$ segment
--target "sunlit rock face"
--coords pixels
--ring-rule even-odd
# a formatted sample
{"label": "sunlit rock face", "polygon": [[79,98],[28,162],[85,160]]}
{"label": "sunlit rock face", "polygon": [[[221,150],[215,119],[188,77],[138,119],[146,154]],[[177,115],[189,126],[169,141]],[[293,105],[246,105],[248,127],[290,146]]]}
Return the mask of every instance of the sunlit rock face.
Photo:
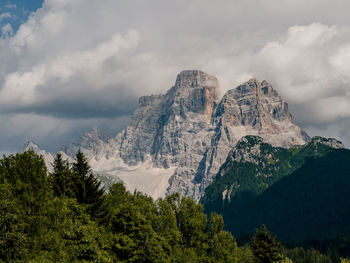
{"label": "sunlit rock face", "polygon": [[309,139],[306,133],[293,123],[287,104],[266,81],[260,83],[257,79],[252,79],[227,92],[220,100],[219,95],[219,83],[215,77],[198,70],[188,70],[180,73],[176,78],[175,85],[164,95],[143,96],[139,100],[139,105],[133,115],[130,125],[113,139],[103,135],[97,128],[85,134],[77,141],[65,148],[64,152],[72,157],[79,148],[86,154],[92,167],[96,172],[108,175],[123,180],[129,190],[138,189],[156,198],[169,193],[177,192],[199,199],[227,157],[229,152],[239,139],[246,135],[259,135],[267,142],[275,146],[289,147],[306,143]]}

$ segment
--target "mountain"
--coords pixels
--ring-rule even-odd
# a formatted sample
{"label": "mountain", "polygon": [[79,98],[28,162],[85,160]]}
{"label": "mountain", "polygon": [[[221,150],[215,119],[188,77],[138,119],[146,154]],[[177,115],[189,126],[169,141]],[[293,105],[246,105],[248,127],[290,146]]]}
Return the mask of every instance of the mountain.
{"label": "mountain", "polygon": [[36,143],[32,141],[28,141],[23,147],[23,151],[32,150],[39,155],[43,156],[43,157],[45,164],[49,171],[50,173],[52,170],[52,163],[54,162],[54,158],[52,154],[40,148]]}
{"label": "mountain", "polygon": [[235,235],[252,232],[257,228],[264,224],[281,239],[287,240],[300,241],[310,238],[330,238],[338,235],[343,231],[350,231],[346,216],[350,215],[350,196],[347,190],[350,185],[350,150],[344,150],[342,143],[334,139],[315,137],[307,144],[289,149],[275,147],[254,136],[248,136],[241,139],[237,145],[232,150],[213,183],[208,187],[202,200],[207,213],[215,211],[223,215],[227,228]]}
{"label": "mountain", "polygon": [[177,77],[175,84],[166,94],[141,97],[137,108],[128,127],[113,138],[104,135],[97,129],[84,134],[76,141],[63,149],[71,158],[79,147],[88,157],[89,163],[96,172],[119,178],[123,181],[129,190],[137,189],[150,195],[155,198],[162,196],[167,193],[177,192],[181,194],[191,196],[199,201],[206,187],[210,184],[224,162],[229,152],[241,137],[248,135],[259,135],[266,141],[275,146],[287,147],[305,144],[309,139],[306,133],[293,123],[287,104],[266,81],[260,82],[255,79],[250,80],[229,91],[220,99],[219,94],[219,83],[215,77],[198,70],[189,70],[181,72]]}
{"label": "mountain", "polygon": [[350,195],[349,191],[350,183],[350,151],[345,149],[339,149],[330,152],[320,158],[313,159],[308,159],[305,164],[290,175],[285,177],[272,186],[259,196],[245,209],[241,209],[231,214],[228,224],[229,228],[233,233],[254,231],[257,226],[264,224],[275,234],[278,235],[281,240],[299,242],[312,239],[319,240],[337,238],[350,235],[350,225],[349,221],[350,213]]}
{"label": "mountain", "polygon": [[[53,167],[54,157],[51,153],[44,150],[34,142],[32,141],[28,141],[23,147],[23,151],[32,150],[39,155],[41,155],[43,158],[46,166],[48,170],[48,172],[52,172],[53,171]],[[60,154],[61,152],[62,157],[64,160],[68,160],[68,162],[73,163],[74,159],[74,155],[73,158],[68,155],[63,151],[59,151]]]}
{"label": "mountain", "polygon": [[[86,134],[93,134],[95,135],[101,133],[96,127],[90,132],[80,136],[76,142],[70,144],[70,150],[75,149],[75,152],[68,151],[69,155],[63,150],[59,151],[62,155],[62,159],[67,161],[72,164],[74,161],[75,154],[80,147],[84,150],[83,146],[89,147],[89,143],[87,141],[88,138],[91,138]],[[42,149],[33,141],[28,141],[23,147],[23,151],[32,150],[39,155],[43,157],[45,164],[49,172],[53,172],[54,156],[50,153]],[[96,176],[101,182],[105,189],[108,189],[111,184],[121,181],[118,177],[107,175],[109,174],[97,173]],[[92,145],[96,146],[96,137],[93,137],[93,141]],[[81,144],[77,145],[78,141]],[[77,147],[76,149],[73,147]],[[87,156],[89,157],[91,158],[91,156]],[[89,153],[89,151],[86,152]]]}
{"label": "mountain", "polygon": [[313,137],[310,142],[301,146],[294,146],[290,148],[275,147],[264,141],[261,137],[255,136],[246,136],[241,138],[235,147],[230,151],[227,159],[220,169],[212,184],[206,188],[205,193],[201,201],[204,205],[207,213],[214,211],[220,213],[225,214],[231,210],[235,210],[239,207],[244,207],[253,198],[259,195],[282,178],[290,174],[302,166],[308,158],[322,157],[330,151],[343,148],[345,147],[340,141],[332,138]]}

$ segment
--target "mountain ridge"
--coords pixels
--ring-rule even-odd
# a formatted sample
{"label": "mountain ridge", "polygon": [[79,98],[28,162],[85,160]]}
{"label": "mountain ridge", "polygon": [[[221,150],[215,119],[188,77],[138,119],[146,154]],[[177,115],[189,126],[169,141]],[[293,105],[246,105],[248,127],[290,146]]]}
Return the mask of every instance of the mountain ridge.
{"label": "mountain ridge", "polygon": [[[117,177],[123,180],[129,190],[136,188],[156,198],[162,196],[167,193],[178,192],[183,195],[188,195],[199,201],[205,189],[212,181],[214,177],[226,159],[229,152],[241,137],[251,134],[260,136],[273,145],[285,147],[305,144],[310,138],[304,131],[294,124],[286,102],[278,94],[267,81],[260,82],[252,79],[225,93],[223,97],[219,99],[219,82],[215,77],[198,70],[187,70],[178,74],[174,85],[163,95],[142,96],[139,100],[139,106],[135,111],[129,126],[113,138],[106,137],[97,130],[87,133],[77,141],[64,148],[64,152],[72,158],[77,149],[81,149],[87,156],[90,164],[96,172],[106,174]],[[154,178],[151,174],[158,174]],[[153,185],[148,187],[144,184]]]}
{"label": "mountain ridge", "polygon": [[343,149],[344,145],[338,140],[331,138],[313,137],[306,145],[292,147],[288,149],[278,147],[274,147],[266,142],[261,137],[255,136],[246,136],[241,138],[234,148],[230,152],[225,162],[221,167],[212,184],[205,190],[205,194],[201,201],[204,205],[208,214],[213,211],[225,214],[228,209],[236,210],[239,207],[243,207],[253,198],[261,194],[275,183],[292,173],[303,165],[308,158],[319,158],[336,149]]}
{"label": "mountain ridge", "polygon": [[313,157],[306,159],[304,164],[289,175],[282,178],[259,195],[252,198],[246,202],[240,204],[226,206],[224,217],[227,229],[234,235],[238,235],[244,233],[252,233],[260,225],[264,224],[284,242],[303,242],[309,240],[319,240],[336,238],[340,238],[350,233],[350,225],[348,220],[350,213],[349,207],[350,201],[349,191],[350,181],[349,172],[350,150],[346,149],[334,149],[316,158]]}

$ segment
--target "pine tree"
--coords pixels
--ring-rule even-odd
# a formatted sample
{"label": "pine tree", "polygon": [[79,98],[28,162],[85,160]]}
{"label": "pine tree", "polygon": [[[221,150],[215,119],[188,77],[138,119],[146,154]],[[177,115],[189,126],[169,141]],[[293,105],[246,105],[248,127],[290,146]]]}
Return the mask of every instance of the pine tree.
{"label": "pine tree", "polygon": [[282,260],[283,258],[280,252],[280,245],[278,241],[273,237],[270,234],[267,229],[265,225],[264,224],[261,228],[256,230],[256,232],[252,238],[251,244],[251,248],[257,263],[269,263],[278,262]]}
{"label": "pine tree", "polygon": [[209,222],[208,241],[209,246],[208,253],[211,257],[215,259],[216,262],[228,262],[233,263],[238,262],[237,253],[238,253],[237,248],[237,244],[235,240],[230,233],[223,230],[224,226],[224,221],[221,215],[215,213],[211,213]]}
{"label": "pine tree", "polygon": [[76,160],[72,168],[73,175],[75,187],[75,195],[79,203],[87,204],[90,205],[91,211],[94,211],[94,208],[100,207],[104,193],[101,183],[97,179],[92,172],[91,168],[88,163],[86,158],[83,153],[79,150],[76,155]]}
{"label": "pine tree", "polygon": [[55,196],[62,196],[73,197],[74,195],[73,183],[72,178],[72,173],[70,169],[68,161],[62,159],[62,155],[61,153],[57,153],[56,157],[53,164],[53,171],[50,175],[51,182],[53,190]]}

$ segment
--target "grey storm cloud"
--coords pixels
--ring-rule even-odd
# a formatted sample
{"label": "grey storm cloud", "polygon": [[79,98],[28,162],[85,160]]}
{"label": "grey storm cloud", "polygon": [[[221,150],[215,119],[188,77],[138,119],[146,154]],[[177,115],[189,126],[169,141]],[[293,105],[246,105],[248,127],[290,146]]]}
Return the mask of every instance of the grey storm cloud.
{"label": "grey storm cloud", "polygon": [[13,34],[4,34],[0,41],[0,121],[5,124],[0,127],[0,151],[5,152],[16,151],[21,143],[32,138],[44,147],[55,150],[85,129],[95,126],[101,127],[112,135],[125,126],[137,104],[138,96],[159,93],[163,93],[173,85],[177,74],[184,69],[200,69],[219,78],[222,93],[253,77],[270,82],[289,103],[295,120],[312,135],[335,136],[350,145],[350,79],[350,20],[348,13],[350,2],[346,0],[263,0],[234,1],[220,0],[178,0],[174,1],[154,0],[147,1],[139,0],[122,1],[108,0],[45,0],[42,8],[31,14],[27,21]]}

